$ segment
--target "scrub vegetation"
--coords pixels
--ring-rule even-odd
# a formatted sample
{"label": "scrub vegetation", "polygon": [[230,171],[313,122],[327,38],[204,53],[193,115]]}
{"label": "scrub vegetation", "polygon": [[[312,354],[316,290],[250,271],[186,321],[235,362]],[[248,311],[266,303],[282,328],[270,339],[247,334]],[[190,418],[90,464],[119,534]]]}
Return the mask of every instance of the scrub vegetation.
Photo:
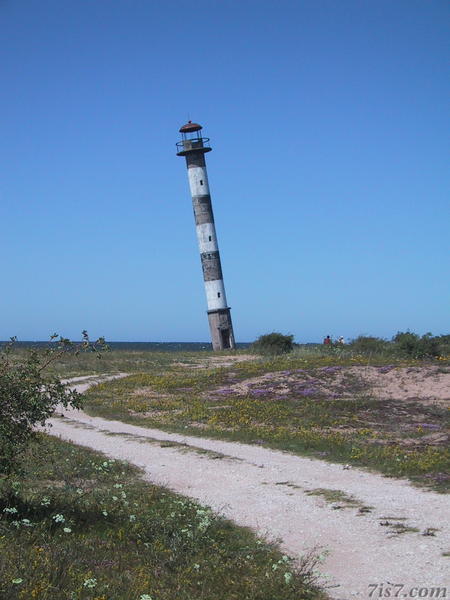
{"label": "scrub vegetation", "polygon": [[[236,526],[189,499],[143,482],[137,469],[124,462],[108,459],[99,454],[37,432],[33,426],[43,423],[58,403],[78,407],[82,405],[80,395],[68,392],[56,374],[69,358],[79,372],[84,364],[96,365],[97,359],[91,354],[81,354],[79,350],[96,350],[85,335],[84,342],[78,345],[61,338],[51,347],[14,352],[14,344],[6,346],[0,356],[0,431],[2,435],[0,449],[0,597],[5,599],[70,600],[254,600],[292,599],[319,600],[326,597],[316,584],[317,556],[309,555],[296,564],[272,545],[260,540],[249,530]],[[167,361],[158,356],[147,358],[150,364],[163,368]],[[115,358],[108,355],[110,369]]]}
{"label": "scrub vegetation", "polygon": [[92,451],[40,434],[23,456],[23,473],[10,481],[0,480],[0,596],[6,599],[71,600],[274,600],[318,600],[326,597],[314,586],[317,559],[311,556],[296,566],[275,548],[255,538],[253,533],[216,516],[208,509],[184,497],[145,483],[140,478],[138,470],[123,462],[112,460]]}
{"label": "scrub vegetation", "polygon": [[433,336],[430,332],[421,336],[410,331],[406,332],[399,332],[389,341],[376,337],[362,335],[353,340],[350,346],[352,351],[359,352],[402,358],[412,358],[416,359],[437,358],[450,355],[450,335]]}
{"label": "scrub vegetation", "polygon": [[259,354],[266,355],[276,355],[285,354],[290,352],[294,349],[293,335],[286,335],[276,332],[272,332],[272,333],[260,336],[252,345],[251,350]]}
{"label": "scrub vegetation", "polygon": [[[126,377],[94,386],[84,395],[84,408],[89,413],[149,427],[207,437],[236,440],[361,467],[366,467],[443,491],[449,488],[449,454],[446,442],[448,410],[443,399],[404,396],[400,382],[419,375],[433,382],[450,374],[446,337],[439,336],[439,354],[416,357],[415,342],[422,344],[424,338],[402,338],[406,348],[365,336],[348,345],[307,345],[279,355],[254,355],[251,351],[180,353],[125,351],[95,353],[55,352],[46,368],[48,384],[62,376],[127,373]],[[0,479],[0,596],[10,599],[125,600],[219,600],[323,599],[315,584],[316,559],[310,556],[296,569],[291,560],[244,529],[235,526],[188,499],[143,482],[136,468],[39,433],[20,446],[20,469],[6,469]],[[369,383],[372,376],[383,382],[399,381],[399,396],[383,397]],[[23,348],[8,358],[8,373],[26,366],[30,353]],[[336,490],[325,499],[344,508],[359,501]],[[33,355],[36,364],[42,364],[43,350]],[[325,497],[324,489],[308,491]],[[37,399],[40,386],[34,387]]]}
{"label": "scrub vegetation", "polygon": [[[449,487],[449,453],[447,445],[448,410],[441,403],[423,402],[421,398],[380,398],[368,384],[365,375],[369,372],[381,379],[404,377],[425,365],[432,377],[450,372],[448,357],[441,356],[425,363],[422,359],[392,357],[392,355],[356,352],[350,347],[310,347],[306,346],[284,355],[249,359],[219,368],[215,362],[208,365],[206,356],[195,358],[172,357],[172,364],[155,364],[145,373],[135,373],[123,379],[100,384],[87,391],[86,409],[89,413],[141,425],[194,435],[242,441],[356,466],[367,467],[391,476],[408,477],[411,481],[443,491]],[[229,357],[223,353],[225,364]]]}
{"label": "scrub vegetation", "polygon": [[58,404],[80,408],[80,397],[76,392],[67,390],[58,377],[48,373],[50,365],[66,355],[76,356],[82,351],[96,352],[100,346],[104,346],[104,339],[91,343],[86,331],[83,331],[83,342],[74,343],[55,334],[51,338],[52,342],[45,349],[29,348],[20,356],[14,353],[16,339],[14,338],[0,350],[0,475],[9,475],[17,469],[19,456],[27,445],[33,438],[35,425],[44,425],[47,418],[51,416]]}

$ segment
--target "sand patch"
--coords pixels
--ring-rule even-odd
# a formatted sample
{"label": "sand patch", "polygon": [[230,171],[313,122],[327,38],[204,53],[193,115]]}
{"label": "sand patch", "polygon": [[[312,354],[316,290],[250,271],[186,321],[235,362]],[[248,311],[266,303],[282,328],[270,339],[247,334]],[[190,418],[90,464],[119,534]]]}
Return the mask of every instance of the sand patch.
{"label": "sand patch", "polygon": [[297,393],[301,396],[314,395],[327,396],[331,398],[348,398],[365,395],[383,400],[391,399],[447,406],[450,399],[450,373],[445,368],[434,366],[406,367],[382,366],[326,367],[307,371],[302,369],[269,373],[215,389],[215,393],[220,396],[235,395],[268,396],[280,397]]}

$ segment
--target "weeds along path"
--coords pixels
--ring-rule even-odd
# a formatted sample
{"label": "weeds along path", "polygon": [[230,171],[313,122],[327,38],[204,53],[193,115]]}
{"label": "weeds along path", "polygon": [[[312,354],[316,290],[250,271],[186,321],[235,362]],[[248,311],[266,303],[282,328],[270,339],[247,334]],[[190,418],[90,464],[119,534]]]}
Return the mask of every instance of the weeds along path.
{"label": "weeds along path", "polygon": [[[387,478],[380,475],[325,462],[244,444],[179,435],[89,416],[81,411],[63,409],[64,416],[50,419],[52,435],[101,451],[110,457],[128,461],[143,469],[145,479],[195,499],[242,526],[248,526],[271,541],[277,541],[285,552],[299,558],[309,551],[314,550],[324,555],[321,571],[321,583],[327,585],[331,597],[342,600],[353,598],[378,598],[389,588],[392,597],[426,597],[424,591],[447,586],[447,598],[450,591],[448,573],[450,545],[448,519],[448,496],[414,488],[405,481]],[[74,387],[81,392],[97,381],[99,377],[77,378]],[[427,591],[427,597],[444,597],[442,593]]]}

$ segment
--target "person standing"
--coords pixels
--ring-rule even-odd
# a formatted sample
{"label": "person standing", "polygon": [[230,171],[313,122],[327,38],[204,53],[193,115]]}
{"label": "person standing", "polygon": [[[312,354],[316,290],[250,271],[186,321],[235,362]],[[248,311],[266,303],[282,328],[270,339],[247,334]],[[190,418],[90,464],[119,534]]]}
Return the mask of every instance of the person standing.
{"label": "person standing", "polygon": [[329,346],[331,345],[331,339],[330,335],[327,335],[324,339],[323,344]]}

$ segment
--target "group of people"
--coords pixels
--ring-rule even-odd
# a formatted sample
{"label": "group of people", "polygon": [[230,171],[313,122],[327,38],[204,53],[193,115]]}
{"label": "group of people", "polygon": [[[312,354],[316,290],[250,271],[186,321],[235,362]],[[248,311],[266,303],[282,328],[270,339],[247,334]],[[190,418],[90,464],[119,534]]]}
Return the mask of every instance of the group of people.
{"label": "group of people", "polygon": [[[325,345],[332,345],[333,343],[333,342],[330,335],[328,335],[324,338],[323,343]],[[337,341],[337,344],[340,345],[344,345],[345,343],[344,337],[342,336],[340,336]]]}

